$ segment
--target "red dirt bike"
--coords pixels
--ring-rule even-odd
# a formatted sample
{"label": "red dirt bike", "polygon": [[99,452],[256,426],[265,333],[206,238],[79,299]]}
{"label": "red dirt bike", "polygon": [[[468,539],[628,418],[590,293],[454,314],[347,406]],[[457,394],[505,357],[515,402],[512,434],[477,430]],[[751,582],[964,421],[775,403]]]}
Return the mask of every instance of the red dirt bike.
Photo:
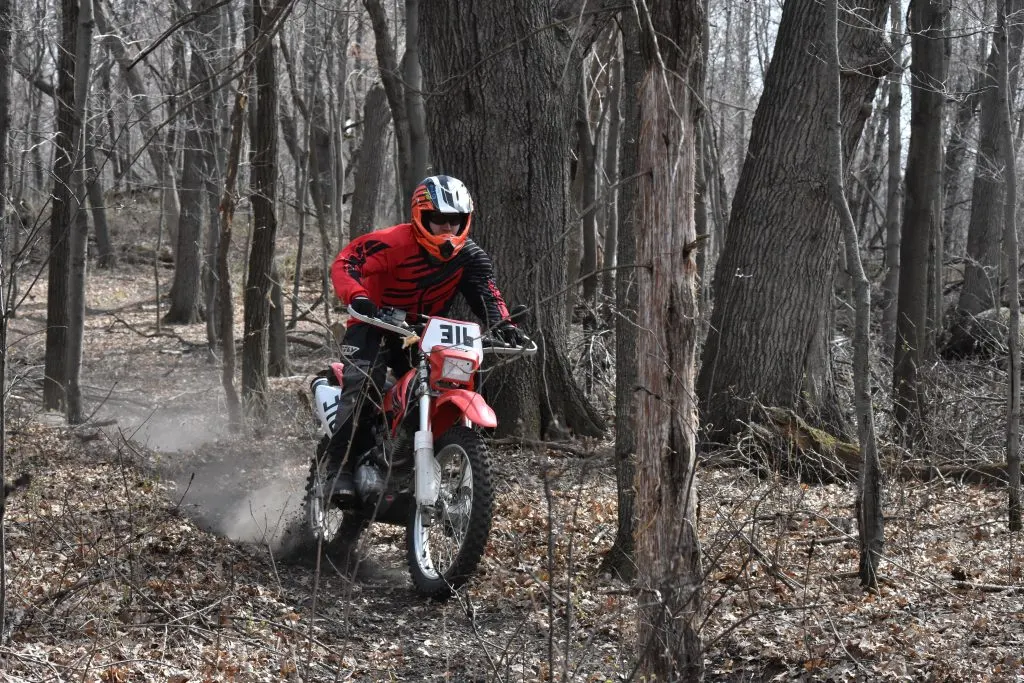
{"label": "red dirt bike", "polygon": [[329,438],[337,430],[336,417],[341,400],[342,363],[332,363],[330,372],[321,373],[312,383],[313,405],[323,435],[311,464],[304,504],[307,524],[316,539],[326,544],[340,536],[356,537],[372,521],[405,526],[407,563],[416,592],[426,597],[444,601],[470,578],[484,552],[491,527],[492,497],[490,461],[487,446],[477,429],[497,426],[496,414],[476,389],[484,354],[533,355],[538,346],[528,339],[526,346],[508,346],[484,334],[477,323],[422,315],[416,324],[408,324],[405,311],[383,308],[376,317],[366,317],[349,308],[353,318],[404,337],[405,346],[415,346],[414,367],[393,383],[385,384],[383,404],[374,408],[375,447],[357,456],[355,482],[361,503],[354,509],[342,509],[331,495],[325,453]]}

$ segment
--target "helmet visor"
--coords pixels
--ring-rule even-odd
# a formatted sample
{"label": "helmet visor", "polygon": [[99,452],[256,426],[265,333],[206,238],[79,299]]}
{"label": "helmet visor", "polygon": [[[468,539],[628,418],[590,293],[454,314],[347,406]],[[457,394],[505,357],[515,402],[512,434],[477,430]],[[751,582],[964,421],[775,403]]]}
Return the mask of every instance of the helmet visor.
{"label": "helmet visor", "polygon": [[445,213],[433,211],[429,212],[425,212],[423,218],[425,226],[436,235],[439,231],[447,232],[446,227],[450,228],[455,234],[460,234],[465,225],[469,214],[461,213]]}

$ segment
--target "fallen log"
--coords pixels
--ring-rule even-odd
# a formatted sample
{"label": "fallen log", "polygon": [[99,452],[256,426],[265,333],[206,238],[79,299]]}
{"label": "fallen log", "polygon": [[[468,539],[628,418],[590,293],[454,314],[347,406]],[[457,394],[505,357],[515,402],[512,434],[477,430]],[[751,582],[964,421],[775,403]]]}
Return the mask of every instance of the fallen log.
{"label": "fallen log", "polygon": [[[701,459],[703,467],[745,467],[760,472],[780,473],[806,483],[826,483],[855,480],[859,473],[860,459],[859,445],[844,440],[809,424],[792,410],[767,406],[764,410],[765,421],[749,423],[747,431],[738,441],[737,447],[713,452]],[[894,448],[881,448],[880,454],[884,471],[897,474],[900,479],[928,482],[938,480],[967,484],[1005,486],[1008,481],[1005,463],[973,463],[938,465],[906,462],[904,451]]]}

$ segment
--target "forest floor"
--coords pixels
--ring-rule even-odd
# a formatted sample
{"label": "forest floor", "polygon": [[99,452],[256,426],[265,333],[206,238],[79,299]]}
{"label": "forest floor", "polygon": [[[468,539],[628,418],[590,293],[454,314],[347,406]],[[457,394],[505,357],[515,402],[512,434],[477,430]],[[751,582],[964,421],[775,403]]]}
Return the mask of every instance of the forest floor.
{"label": "forest floor", "polygon": [[[152,264],[123,262],[117,270],[90,272],[83,381],[90,423],[69,429],[59,416],[40,412],[46,293],[38,284],[10,322],[7,477],[30,473],[31,484],[11,497],[6,518],[7,616],[0,646],[0,681],[218,681],[323,680],[412,681],[629,680],[633,675],[638,591],[597,570],[616,530],[615,477],[607,443],[576,443],[590,458],[559,451],[494,446],[496,501],[491,543],[477,575],[456,598],[443,605],[416,598],[405,570],[401,528],[373,528],[362,549],[376,568],[351,582],[326,561],[317,569],[287,553],[287,531],[300,509],[304,478],[315,441],[313,423],[299,398],[310,376],[335,356],[332,349],[291,344],[292,377],[271,380],[271,418],[253,436],[228,433],[218,365],[206,350],[204,324],[158,328]],[[855,576],[858,555],[851,484],[810,485],[739,469],[706,469],[700,474],[700,531],[707,574],[702,625],[708,681],[811,680],[1024,681],[1024,550],[1021,535],[1006,531],[1005,491],[945,481],[889,481],[886,492],[886,553],[880,590],[865,593]],[[313,340],[316,327],[295,332]]]}

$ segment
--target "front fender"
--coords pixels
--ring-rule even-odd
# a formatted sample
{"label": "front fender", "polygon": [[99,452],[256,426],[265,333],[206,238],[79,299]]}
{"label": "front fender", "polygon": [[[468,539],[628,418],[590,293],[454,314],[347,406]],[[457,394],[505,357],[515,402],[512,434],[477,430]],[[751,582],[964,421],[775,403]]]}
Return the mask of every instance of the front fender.
{"label": "front fender", "polygon": [[497,420],[495,412],[487,403],[480,394],[466,389],[453,389],[447,391],[436,400],[432,417],[432,431],[438,436],[464,417],[474,424],[486,428],[492,428],[497,426]]}

